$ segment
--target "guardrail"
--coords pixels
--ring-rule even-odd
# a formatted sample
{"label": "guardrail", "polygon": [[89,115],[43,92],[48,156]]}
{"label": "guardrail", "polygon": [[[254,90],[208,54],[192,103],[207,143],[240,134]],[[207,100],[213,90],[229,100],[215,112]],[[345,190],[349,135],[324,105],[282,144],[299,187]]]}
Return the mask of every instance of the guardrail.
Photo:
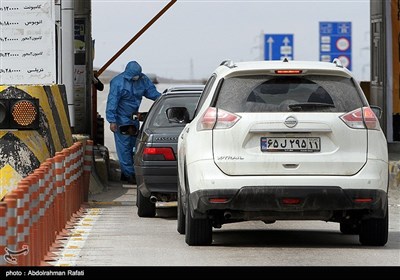
{"label": "guardrail", "polygon": [[70,147],[56,153],[54,157],[48,159],[30,174],[19,182],[17,187],[5,196],[3,202],[0,202],[0,266],[7,266],[39,266],[49,252],[58,235],[62,233],[70,218],[80,211],[83,203],[88,200],[88,194],[93,151],[93,141],[87,140],[85,145],[81,142],[76,142]]}

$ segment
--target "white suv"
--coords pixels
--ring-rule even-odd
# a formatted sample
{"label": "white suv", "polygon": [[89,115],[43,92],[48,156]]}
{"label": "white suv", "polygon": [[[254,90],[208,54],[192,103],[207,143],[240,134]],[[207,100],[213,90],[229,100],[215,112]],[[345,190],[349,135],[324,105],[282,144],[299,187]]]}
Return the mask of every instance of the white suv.
{"label": "white suv", "polygon": [[[186,243],[190,245],[208,245],[212,243],[212,227],[220,228],[222,224],[250,220],[259,220],[270,223],[280,220],[320,220],[340,223],[340,231],[345,234],[359,234],[360,244],[382,246],[386,244],[388,236],[388,164],[387,143],[377,117],[382,111],[376,107],[370,107],[360,87],[349,71],[336,60],[332,63],[291,61],[278,61],[247,62],[235,63],[226,60],[219,66],[208,81],[197,106],[193,119],[183,129],[178,142],[178,167],[179,179],[178,202],[178,232],[186,235]],[[183,112],[181,107],[171,109],[168,113],[175,115]]]}

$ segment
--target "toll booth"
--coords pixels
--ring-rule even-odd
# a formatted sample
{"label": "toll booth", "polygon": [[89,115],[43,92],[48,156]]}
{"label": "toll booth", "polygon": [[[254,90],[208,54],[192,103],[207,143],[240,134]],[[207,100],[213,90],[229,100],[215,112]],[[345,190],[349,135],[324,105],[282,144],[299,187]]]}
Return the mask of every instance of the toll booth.
{"label": "toll booth", "polygon": [[398,0],[382,1],[378,1],[370,0],[371,22],[371,74],[370,97],[370,103],[379,106],[383,109],[384,113],[381,119],[381,125],[386,135],[388,142],[396,142],[400,141],[400,15],[400,5]]}
{"label": "toll booth", "polygon": [[[73,94],[71,84],[73,73],[71,63],[61,63],[65,61],[71,61],[72,47],[68,47],[68,21],[68,13],[72,21],[73,15],[68,7],[73,4],[72,0],[64,1],[62,6],[60,1],[46,0],[33,0],[28,2],[22,1],[2,1],[0,10],[2,31],[0,37],[2,48],[0,52],[0,160],[0,199],[8,192],[16,187],[18,182],[36,169],[43,162],[65,148],[69,147],[73,144],[71,128],[74,122],[73,115]],[[61,25],[61,13],[64,13],[65,25]]]}
{"label": "toll booth", "polygon": [[90,135],[93,121],[91,117],[87,116],[92,116],[91,87],[93,73],[94,45],[92,38],[91,11],[91,1],[74,1],[74,84],[74,95],[75,101],[74,105],[75,113],[75,122],[74,133],[85,134]]}

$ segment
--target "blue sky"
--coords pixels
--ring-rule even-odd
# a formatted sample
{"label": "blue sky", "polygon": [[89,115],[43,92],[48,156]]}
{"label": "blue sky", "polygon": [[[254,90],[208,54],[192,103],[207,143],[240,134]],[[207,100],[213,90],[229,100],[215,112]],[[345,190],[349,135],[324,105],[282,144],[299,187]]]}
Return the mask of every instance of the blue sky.
{"label": "blue sky", "polygon": [[[261,58],[262,34],[294,34],[294,60],[319,60],[319,21],[352,21],[352,56],[353,72],[358,80],[369,80],[370,54],[370,0],[319,1],[282,0],[268,1],[192,1],[178,0],[155,24],[109,67],[110,70],[122,71],[129,60],[136,60],[142,65],[144,72],[153,73],[163,77],[179,79],[198,78],[207,78],[223,59],[231,59],[238,61],[257,60]],[[101,67],[150,20],[170,1],[92,0],[93,39],[95,39],[96,54],[94,66]]]}

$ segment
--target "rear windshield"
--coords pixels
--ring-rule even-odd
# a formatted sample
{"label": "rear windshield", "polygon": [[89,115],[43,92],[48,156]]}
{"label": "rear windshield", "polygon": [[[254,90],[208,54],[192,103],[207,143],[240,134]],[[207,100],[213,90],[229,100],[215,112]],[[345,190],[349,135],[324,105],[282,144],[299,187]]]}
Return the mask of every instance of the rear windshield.
{"label": "rear windshield", "polygon": [[348,112],[363,106],[363,102],[356,87],[352,79],[336,76],[330,76],[314,75],[300,77],[298,76],[264,76],[246,76],[229,78],[224,81],[216,102],[216,107],[232,112],[286,112],[301,111],[324,112]]}
{"label": "rear windshield", "polygon": [[166,113],[167,109],[174,107],[187,107],[189,114],[189,119],[192,119],[195,108],[199,99],[200,95],[194,94],[191,96],[169,96],[165,98],[163,102],[161,102],[157,108],[153,108],[156,110],[153,116],[154,116],[153,120],[149,124],[150,127],[166,127],[179,126],[183,126],[186,124],[171,123],[168,119]]}

